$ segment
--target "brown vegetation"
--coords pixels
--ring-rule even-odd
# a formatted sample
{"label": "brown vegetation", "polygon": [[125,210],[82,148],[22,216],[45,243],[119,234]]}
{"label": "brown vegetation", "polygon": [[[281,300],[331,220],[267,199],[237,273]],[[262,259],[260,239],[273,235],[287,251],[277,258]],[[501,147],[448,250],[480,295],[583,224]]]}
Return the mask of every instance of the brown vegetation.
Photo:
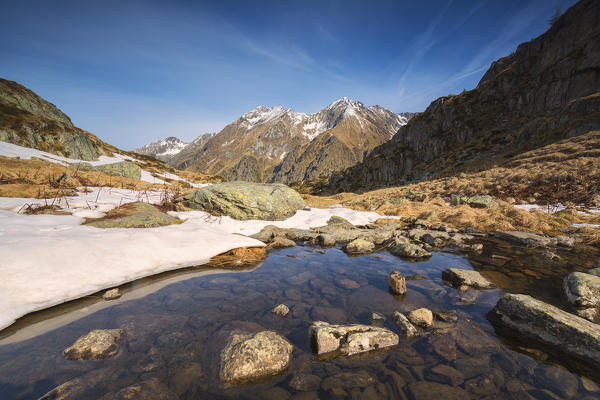
{"label": "brown vegetation", "polygon": [[248,248],[236,248],[222,254],[212,257],[209,262],[208,265],[216,267],[229,268],[236,268],[252,266],[261,262],[266,258],[267,252],[266,247],[252,247]]}

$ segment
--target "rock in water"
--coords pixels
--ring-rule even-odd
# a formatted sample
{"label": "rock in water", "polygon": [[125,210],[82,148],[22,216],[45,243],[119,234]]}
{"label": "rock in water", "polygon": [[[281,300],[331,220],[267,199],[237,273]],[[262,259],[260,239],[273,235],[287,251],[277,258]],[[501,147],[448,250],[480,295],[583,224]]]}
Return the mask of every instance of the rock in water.
{"label": "rock in water", "polygon": [[385,348],[397,345],[399,340],[398,336],[390,330],[379,327],[363,325],[334,325],[321,321],[317,321],[312,324],[309,329],[309,335],[316,347],[318,356],[338,351],[342,354],[351,355]]}
{"label": "rock in water", "polygon": [[289,307],[288,307],[284,304],[279,304],[279,305],[275,307],[272,311],[272,313],[282,317],[287,317],[290,311]]}
{"label": "rock in water", "polygon": [[433,324],[433,313],[429,309],[425,308],[419,308],[421,309],[414,310],[408,313],[407,316],[408,320],[413,324],[419,326],[423,328],[430,328]]}
{"label": "rock in water", "polygon": [[201,188],[176,200],[193,209],[214,212],[225,215],[237,220],[248,220],[252,219],[269,220],[283,220],[294,215],[296,211],[305,207],[304,200],[296,191],[282,184],[268,184],[244,182],[224,182]]}
{"label": "rock in water", "polygon": [[577,316],[566,312],[558,308],[535,299],[529,296],[520,294],[506,294],[498,302],[492,311],[488,314],[488,318],[500,329],[505,328],[506,332],[522,339],[531,339],[550,347],[555,352],[564,354],[570,357],[585,361],[596,368],[600,367],[600,326]]}
{"label": "rock in water", "polygon": [[563,286],[569,302],[577,307],[587,308],[600,306],[600,277],[582,272],[572,272],[564,279]]}
{"label": "rock in water", "polygon": [[420,335],[419,332],[415,327],[403,314],[396,310],[392,315],[392,319],[397,325],[403,334],[408,338]]}
{"label": "rock in water", "polygon": [[395,255],[403,257],[418,258],[423,258],[430,257],[431,253],[427,251],[418,245],[411,243],[405,238],[396,237],[391,239],[385,243],[391,253]]}
{"label": "rock in water", "polygon": [[480,289],[493,288],[494,284],[489,281],[485,278],[478,272],[473,270],[469,270],[453,268],[449,268],[442,272],[442,279],[450,283],[456,287],[465,286],[469,286]]}
{"label": "rock in water", "polygon": [[275,375],[286,369],[291,361],[293,346],[283,337],[272,331],[264,331],[254,334],[241,331],[232,333],[226,346],[221,353],[220,379],[229,385]]}
{"label": "rock in water", "polygon": [[102,297],[103,299],[108,301],[113,300],[119,299],[122,295],[119,289],[120,288],[113,288],[115,289],[107,290]]}
{"label": "rock in water", "polygon": [[363,253],[372,251],[375,247],[374,243],[371,242],[367,240],[361,239],[363,238],[359,238],[352,241],[346,245],[346,251],[350,252],[351,253]]}
{"label": "rock in water", "polygon": [[72,345],[63,351],[64,358],[68,360],[91,360],[102,359],[113,356],[118,350],[118,343],[122,334],[122,329],[110,329],[108,330],[94,330],[81,337]]}
{"label": "rock in water", "polygon": [[392,271],[389,276],[389,280],[388,284],[389,286],[389,290],[394,294],[398,295],[402,295],[406,294],[406,281],[399,271]]}

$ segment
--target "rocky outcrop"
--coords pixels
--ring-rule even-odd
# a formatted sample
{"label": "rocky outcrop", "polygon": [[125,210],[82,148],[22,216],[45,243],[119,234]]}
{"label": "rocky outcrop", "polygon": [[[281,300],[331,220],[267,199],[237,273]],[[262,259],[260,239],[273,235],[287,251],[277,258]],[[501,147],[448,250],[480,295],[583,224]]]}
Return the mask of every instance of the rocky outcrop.
{"label": "rocky outcrop", "polygon": [[118,350],[118,343],[122,334],[122,329],[109,329],[107,330],[94,330],[81,337],[73,344],[63,351],[63,357],[68,360],[94,360],[107,358],[116,354]]}
{"label": "rocky outcrop", "polygon": [[291,360],[293,347],[285,338],[272,331],[265,331],[254,334],[238,331],[232,333],[226,346],[221,353],[221,360],[219,376],[222,382],[229,384],[235,384],[271,376],[279,374],[287,368]]}
{"label": "rocky outcrop", "polygon": [[600,277],[582,272],[572,272],[563,280],[563,285],[566,296],[570,303],[579,308],[589,308],[600,307]]}
{"label": "rocky outcrop", "polygon": [[263,184],[244,182],[228,182],[215,184],[201,188],[176,200],[191,209],[200,210],[227,216],[239,220],[259,219],[264,220],[284,220],[294,215],[296,211],[305,207],[304,200],[296,191],[282,184]]}
{"label": "rocky outcrop", "polygon": [[494,288],[494,284],[485,278],[478,272],[473,270],[469,270],[453,268],[449,268],[442,272],[442,279],[448,282],[452,285],[456,287],[464,286],[468,286],[480,289]]}
{"label": "rocky outcrop", "polygon": [[397,335],[389,330],[381,327],[362,325],[332,325],[325,322],[317,321],[312,324],[309,329],[309,335],[314,345],[318,355],[329,355],[329,353],[339,353],[345,355],[352,355],[360,353],[392,347],[398,344],[399,339]]}
{"label": "rocky outcrop", "polygon": [[83,224],[99,228],[152,228],[174,224],[178,224],[183,221],[178,218],[174,217],[160,210],[154,205],[141,202],[128,203],[121,206],[108,212],[105,217],[98,219],[89,219]]}
{"label": "rocky outcrop", "polygon": [[72,164],[74,168],[83,170],[88,171],[98,171],[109,175],[120,176],[126,178],[134,179],[139,180],[141,177],[141,167],[138,165],[129,161],[123,161],[114,163],[95,166],[86,163],[82,163]]}
{"label": "rocky outcrop", "polygon": [[545,303],[526,295],[518,294],[506,294],[496,305],[488,315],[488,317],[495,327],[505,334],[517,337],[521,340],[532,340],[550,348],[553,352],[584,361],[596,368],[600,367],[600,326],[577,316],[566,312],[554,306]]}
{"label": "rocky outcrop", "polygon": [[18,145],[37,149],[65,157],[86,160],[95,160],[100,156],[118,150],[101,141],[93,135],[74,126],[69,118],[53,104],[43,99],[30,90],[15,82],[6,80],[0,78],[0,140]]}
{"label": "rocky outcrop", "polygon": [[500,163],[513,156],[560,140],[600,129],[600,46],[600,3],[594,0],[582,0],[566,11],[543,35],[519,46],[515,52],[493,63],[475,89],[437,99],[422,113],[416,115],[388,142],[376,148],[359,164],[330,179],[330,191],[351,191],[355,188],[390,186],[482,167],[481,160]]}

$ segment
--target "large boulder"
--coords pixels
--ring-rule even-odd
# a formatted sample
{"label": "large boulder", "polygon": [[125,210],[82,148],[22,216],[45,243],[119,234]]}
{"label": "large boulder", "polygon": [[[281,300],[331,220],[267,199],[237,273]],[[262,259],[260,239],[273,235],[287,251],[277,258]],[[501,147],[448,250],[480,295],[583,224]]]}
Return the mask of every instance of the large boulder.
{"label": "large boulder", "polygon": [[210,185],[199,189],[177,200],[192,209],[218,213],[239,220],[257,219],[262,220],[283,220],[294,215],[296,211],[305,207],[305,203],[301,196],[294,190],[282,184],[268,184],[244,182],[227,182]]}
{"label": "large boulder", "polygon": [[590,274],[579,272],[572,272],[564,279],[563,284],[566,295],[570,303],[577,307],[587,308],[600,306],[600,277]]}
{"label": "large boulder", "polygon": [[108,329],[106,330],[93,330],[77,339],[77,341],[63,351],[64,358],[68,360],[92,360],[103,359],[115,355],[118,350],[118,343],[122,334],[122,329]]}
{"label": "large boulder", "polygon": [[420,246],[416,244],[412,243],[407,239],[402,237],[395,237],[385,242],[385,244],[389,251],[393,254],[401,257],[418,258],[426,258],[431,256],[431,253],[427,251]]}
{"label": "large boulder", "polygon": [[291,361],[293,346],[283,337],[272,331],[264,331],[254,334],[241,331],[235,331],[231,335],[227,344],[221,353],[220,378],[225,384],[234,384],[276,375],[285,370]]}
{"label": "large boulder", "polygon": [[309,335],[315,346],[318,355],[323,355],[336,352],[346,355],[351,355],[385,348],[397,345],[399,341],[398,336],[390,330],[380,327],[364,325],[334,325],[321,321],[317,321],[312,324],[309,329]]}
{"label": "large boulder", "polygon": [[600,326],[577,316],[566,312],[558,308],[535,299],[527,295],[517,294],[506,294],[498,302],[488,316],[495,326],[507,334],[517,337],[522,340],[533,340],[547,346],[555,352],[589,363],[596,368],[600,367]]}

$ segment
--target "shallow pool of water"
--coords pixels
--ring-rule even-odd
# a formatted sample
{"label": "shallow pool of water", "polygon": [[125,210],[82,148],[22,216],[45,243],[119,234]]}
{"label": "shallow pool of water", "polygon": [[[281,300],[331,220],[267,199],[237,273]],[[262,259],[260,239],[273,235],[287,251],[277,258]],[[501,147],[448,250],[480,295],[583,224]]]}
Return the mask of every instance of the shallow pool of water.
{"label": "shallow pool of water", "polygon": [[[483,253],[463,255],[449,251],[435,253],[430,260],[412,263],[382,251],[368,256],[350,257],[340,250],[303,246],[270,252],[263,264],[249,272],[198,276],[175,282],[139,298],[121,301],[56,328],[21,341],[0,345],[0,399],[36,399],[67,381],[63,398],[83,399],[104,398],[224,399],[231,398],[305,399],[316,398],[438,398],[442,399],[495,398],[599,398],[600,388],[594,382],[567,369],[538,349],[525,348],[497,335],[485,316],[505,291],[529,294],[562,306],[560,282],[569,271],[592,269],[598,254],[592,249],[557,252],[562,261],[549,261],[534,250],[510,247],[500,242],[486,241]],[[315,358],[308,336],[308,328],[312,321],[371,324],[371,312],[386,315],[384,326],[397,331],[389,316],[395,310],[406,312],[424,306],[434,311],[457,310],[460,319],[455,323],[436,322],[438,330],[413,340],[401,337],[399,346],[386,352],[323,361]],[[231,330],[273,330],[286,337],[295,347],[290,368],[279,376],[253,384],[225,388],[218,381],[219,354]],[[61,351],[90,329],[122,328],[124,332],[117,355],[109,359],[94,361],[66,361]],[[441,272],[448,267],[475,268],[497,284],[499,289],[461,293],[441,281]],[[387,280],[391,270],[400,270],[404,276],[417,275],[424,279],[407,280],[408,295],[400,297],[388,293]],[[271,309],[282,302],[292,310],[287,319],[272,315]]]}

